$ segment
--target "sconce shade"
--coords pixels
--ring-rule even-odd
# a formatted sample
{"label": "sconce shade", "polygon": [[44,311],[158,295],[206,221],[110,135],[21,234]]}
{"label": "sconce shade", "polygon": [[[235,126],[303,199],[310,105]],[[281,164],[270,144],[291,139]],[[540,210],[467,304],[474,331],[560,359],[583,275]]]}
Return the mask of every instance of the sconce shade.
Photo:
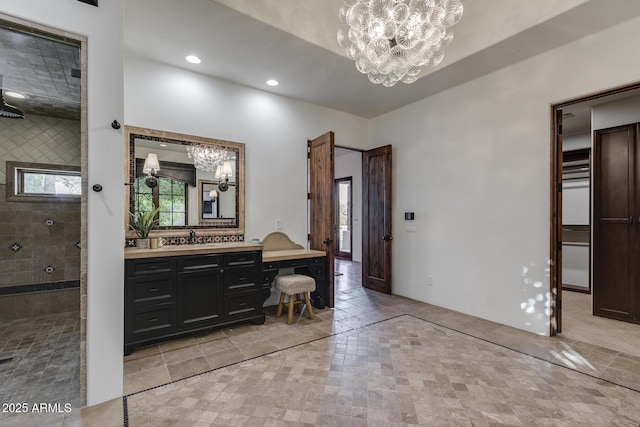
{"label": "sconce shade", "polygon": [[221,175],[226,175],[226,178],[231,177],[233,172],[232,170],[231,163],[227,161],[225,161],[222,166]]}
{"label": "sconce shade", "polygon": [[150,174],[154,174],[161,169],[160,168],[158,157],[155,153],[149,153],[144,163],[143,169],[143,173]]}
{"label": "sconce shade", "polygon": [[216,200],[218,196],[218,194],[216,190],[212,190],[209,192],[209,196],[210,200]]}
{"label": "sconce shade", "polygon": [[215,178],[218,179],[222,177],[222,165],[218,164],[215,173]]}

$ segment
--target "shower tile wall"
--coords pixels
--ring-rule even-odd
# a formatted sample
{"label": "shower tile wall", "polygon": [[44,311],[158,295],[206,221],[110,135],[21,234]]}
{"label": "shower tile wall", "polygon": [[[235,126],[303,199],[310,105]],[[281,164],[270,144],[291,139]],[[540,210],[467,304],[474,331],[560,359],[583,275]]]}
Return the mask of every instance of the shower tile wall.
{"label": "shower tile wall", "polygon": [[80,203],[44,203],[6,202],[6,161],[15,161],[80,166],[80,127],[78,121],[31,115],[23,120],[0,120],[0,273],[0,319],[10,319],[79,309],[79,289],[77,288],[4,295],[9,287],[49,283],[48,284],[80,280],[80,224],[81,218]]}

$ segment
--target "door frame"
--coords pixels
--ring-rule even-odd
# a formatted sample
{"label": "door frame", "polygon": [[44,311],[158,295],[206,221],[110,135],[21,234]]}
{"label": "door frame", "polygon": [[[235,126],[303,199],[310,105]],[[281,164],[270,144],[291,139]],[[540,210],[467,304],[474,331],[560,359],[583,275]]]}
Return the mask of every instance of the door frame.
{"label": "door frame", "polygon": [[561,250],[562,242],[562,196],[561,192],[562,186],[562,140],[557,138],[557,132],[559,125],[561,130],[562,108],[583,102],[605,97],[632,90],[640,89],[640,81],[634,83],[603,90],[590,94],[570,99],[551,105],[550,110],[550,187],[550,253],[549,257],[550,271],[549,291],[552,299],[549,327],[549,335],[553,336],[562,331],[562,273],[561,269],[562,261],[562,254]]}
{"label": "door frame", "polygon": [[353,256],[353,176],[338,178],[334,178],[335,191],[336,197],[335,196],[336,221],[339,223],[339,212],[340,200],[338,188],[341,182],[349,182],[349,189],[348,212],[350,236],[350,252],[342,252],[339,248],[339,236],[337,235],[339,232],[339,224],[336,223],[336,233],[335,240],[337,245],[335,253],[335,257],[343,259],[352,260]]}

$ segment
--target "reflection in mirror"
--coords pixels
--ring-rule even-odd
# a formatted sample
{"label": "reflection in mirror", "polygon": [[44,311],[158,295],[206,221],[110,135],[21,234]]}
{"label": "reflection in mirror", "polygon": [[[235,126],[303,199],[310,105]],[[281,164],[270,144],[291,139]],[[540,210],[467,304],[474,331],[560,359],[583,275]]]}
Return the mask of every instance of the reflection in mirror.
{"label": "reflection in mirror", "polygon": [[205,223],[213,219],[224,220],[234,220],[236,215],[236,208],[237,204],[236,199],[235,183],[230,181],[227,183],[228,189],[223,192],[221,188],[226,188],[221,184],[225,183],[225,179],[220,179],[212,181],[199,180],[201,201],[199,212],[201,213],[200,222]]}
{"label": "reflection in mirror", "polygon": [[244,190],[243,186],[244,170],[244,144],[140,128],[126,127],[127,135],[127,150],[129,154],[129,211],[133,213],[151,211],[159,206],[158,222],[160,230],[178,230],[196,228],[214,228],[218,231],[226,230],[235,234],[244,232],[244,214],[243,210]]}

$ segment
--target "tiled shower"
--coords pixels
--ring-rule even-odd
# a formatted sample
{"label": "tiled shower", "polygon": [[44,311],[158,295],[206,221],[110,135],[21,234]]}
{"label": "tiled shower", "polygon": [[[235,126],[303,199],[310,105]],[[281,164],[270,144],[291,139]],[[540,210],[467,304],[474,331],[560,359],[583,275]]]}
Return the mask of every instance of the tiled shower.
{"label": "tiled shower", "polygon": [[80,363],[80,315],[81,205],[80,200],[72,202],[27,202],[7,199],[12,190],[7,184],[6,161],[69,166],[80,166],[80,122],[76,120],[29,115],[24,120],[0,119],[0,402],[31,401],[71,404],[74,408],[81,406]]}
{"label": "tiled shower", "polygon": [[76,166],[80,166],[80,126],[78,121],[33,115],[23,120],[0,120],[0,320],[14,319],[79,310],[80,252],[81,246],[80,235],[81,207],[80,202],[35,202],[7,201],[6,161],[13,161]]}

